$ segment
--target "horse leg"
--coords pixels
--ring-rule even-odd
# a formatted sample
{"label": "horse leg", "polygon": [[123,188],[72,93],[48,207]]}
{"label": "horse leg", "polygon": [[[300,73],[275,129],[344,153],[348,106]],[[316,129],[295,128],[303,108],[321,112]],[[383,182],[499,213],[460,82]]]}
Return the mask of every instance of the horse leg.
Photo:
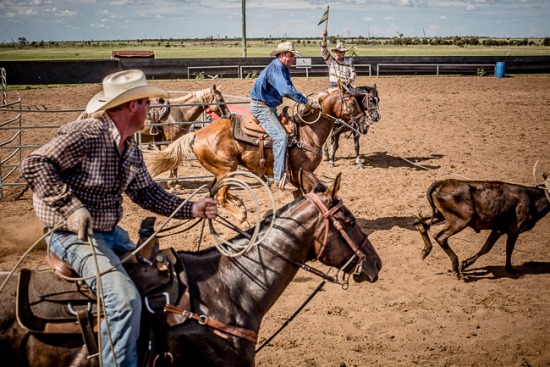
{"label": "horse leg", "polygon": [[329,164],[331,167],[335,167],[335,154],[339,146],[339,134],[335,134],[337,135],[333,135],[330,137],[331,147],[331,151],[329,159]]}
{"label": "horse leg", "polygon": [[169,178],[172,179],[167,182],[167,185],[172,193],[181,193],[184,189],[177,179],[178,175],[177,170],[179,168],[175,167],[177,168],[170,169],[170,173]]}
{"label": "horse leg", "polygon": [[240,224],[247,222],[247,215],[246,208],[242,200],[236,196],[228,192],[229,188],[228,186],[223,186],[217,191],[216,198],[220,207],[221,207],[227,210],[238,220]]}
{"label": "horse leg", "polygon": [[360,136],[359,134],[355,134],[354,137],[354,144],[356,156],[355,160],[356,168],[359,169],[363,169],[364,167],[361,162],[360,159]]}
{"label": "horse leg", "polygon": [[323,157],[325,161],[327,161],[329,160],[328,143],[329,142],[325,142],[323,145]]}

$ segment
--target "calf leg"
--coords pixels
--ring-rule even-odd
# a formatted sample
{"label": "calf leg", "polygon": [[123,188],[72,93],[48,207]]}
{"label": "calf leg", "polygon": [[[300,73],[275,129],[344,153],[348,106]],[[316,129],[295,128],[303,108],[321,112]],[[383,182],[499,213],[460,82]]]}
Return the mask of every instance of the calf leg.
{"label": "calf leg", "polygon": [[507,233],[506,250],[506,261],[505,270],[509,273],[513,274],[517,274],[519,272],[514,268],[512,266],[511,258],[515,245],[516,241],[519,235],[520,234],[511,233]]}
{"label": "calf leg", "polygon": [[451,227],[447,224],[444,229],[437,234],[434,238],[445,252],[451,260],[452,266],[452,272],[455,273],[458,278],[460,278],[460,274],[458,264],[458,257],[450,247],[448,243],[448,239],[455,234],[456,234],[466,227],[456,228]]}
{"label": "calf leg", "polygon": [[[502,236],[502,232],[493,229],[480,251],[475,255],[463,261],[462,261],[460,270],[461,272],[468,267],[474,263],[477,259],[483,255],[487,254],[492,248],[498,239]],[[513,249],[513,244],[512,247]]]}

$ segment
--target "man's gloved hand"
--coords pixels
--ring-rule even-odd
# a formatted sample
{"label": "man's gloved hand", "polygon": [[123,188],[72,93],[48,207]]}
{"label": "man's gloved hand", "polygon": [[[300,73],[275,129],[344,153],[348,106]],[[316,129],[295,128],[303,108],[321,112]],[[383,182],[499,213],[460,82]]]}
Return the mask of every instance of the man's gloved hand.
{"label": "man's gloved hand", "polygon": [[308,107],[313,108],[319,110],[321,110],[321,106],[320,105],[317,101],[312,98],[308,98],[308,102],[306,104]]}
{"label": "man's gloved hand", "polygon": [[83,241],[87,241],[89,235],[93,235],[93,220],[91,215],[89,211],[85,207],[81,207],[71,214],[67,219],[67,226],[69,230],[77,234],[79,239]]}

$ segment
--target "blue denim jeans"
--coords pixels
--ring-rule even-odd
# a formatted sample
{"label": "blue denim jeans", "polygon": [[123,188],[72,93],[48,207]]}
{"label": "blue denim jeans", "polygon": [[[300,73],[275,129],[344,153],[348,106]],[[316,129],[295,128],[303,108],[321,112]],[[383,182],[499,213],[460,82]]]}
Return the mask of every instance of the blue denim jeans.
{"label": "blue denim jeans", "polygon": [[[141,297],[133,282],[121,265],[114,270],[101,276],[102,288],[107,316],[117,364],[121,367],[137,366],[138,360],[137,342],[139,335],[141,311]],[[74,267],[81,277],[96,276],[96,269],[92,249],[90,244],[80,241],[75,233],[63,231],[57,231],[45,239],[50,243],[50,250]],[[119,256],[136,248],[126,231],[117,226],[114,230],[107,232],[94,231],[94,237],[97,244],[95,250],[100,273],[121,262]],[[103,362],[103,366],[115,366],[113,352],[110,344],[105,321],[101,325],[101,346]],[[96,281],[95,277],[86,281],[96,292]]]}
{"label": "blue denim jeans", "polygon": [[249,109],[253,116],[256,117],[266,132],[274,141],[273,147],[274,163],[274,179],[277,183],[282,179],[285,169],[285,157],[287,148],[288,140],[287,132],[279,121],[276,109],[266,106],[254,103],[251,103]]}

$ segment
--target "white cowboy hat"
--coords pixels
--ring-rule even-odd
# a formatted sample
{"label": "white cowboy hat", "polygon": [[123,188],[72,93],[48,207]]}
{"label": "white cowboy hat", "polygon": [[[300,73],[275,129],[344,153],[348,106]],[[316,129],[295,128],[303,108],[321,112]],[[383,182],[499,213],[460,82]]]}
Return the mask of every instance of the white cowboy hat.
{"label": "white cowboy hat", "polygon": [[90,113],[115,107],[130,101],[150,97],[162,97],[167,98],[169,95],[167,91],[159,87],[148,85],[146,79],[145,75],[142,70],[133,69],[118,72],[108,75],[102,80],[103,90],[95,95],[88,103],[86,107],[86,112]]}
{"label": "white cowboy hat", "polygon": [[270,53],[270,57],[274,57],[283,52],[291,52],[296,56],[301,57],[300,53],[294,49],[293,42],[291,41],[285,41],[287,42],[282,42],[278,44],[277,49],[276,49]]}
{"label": "white cowboy hat", "polygon": [[344,52],[348,51],[344,43],[340,42],[338,42],[336,46],[331,51],[335,52],[336,51]]}

